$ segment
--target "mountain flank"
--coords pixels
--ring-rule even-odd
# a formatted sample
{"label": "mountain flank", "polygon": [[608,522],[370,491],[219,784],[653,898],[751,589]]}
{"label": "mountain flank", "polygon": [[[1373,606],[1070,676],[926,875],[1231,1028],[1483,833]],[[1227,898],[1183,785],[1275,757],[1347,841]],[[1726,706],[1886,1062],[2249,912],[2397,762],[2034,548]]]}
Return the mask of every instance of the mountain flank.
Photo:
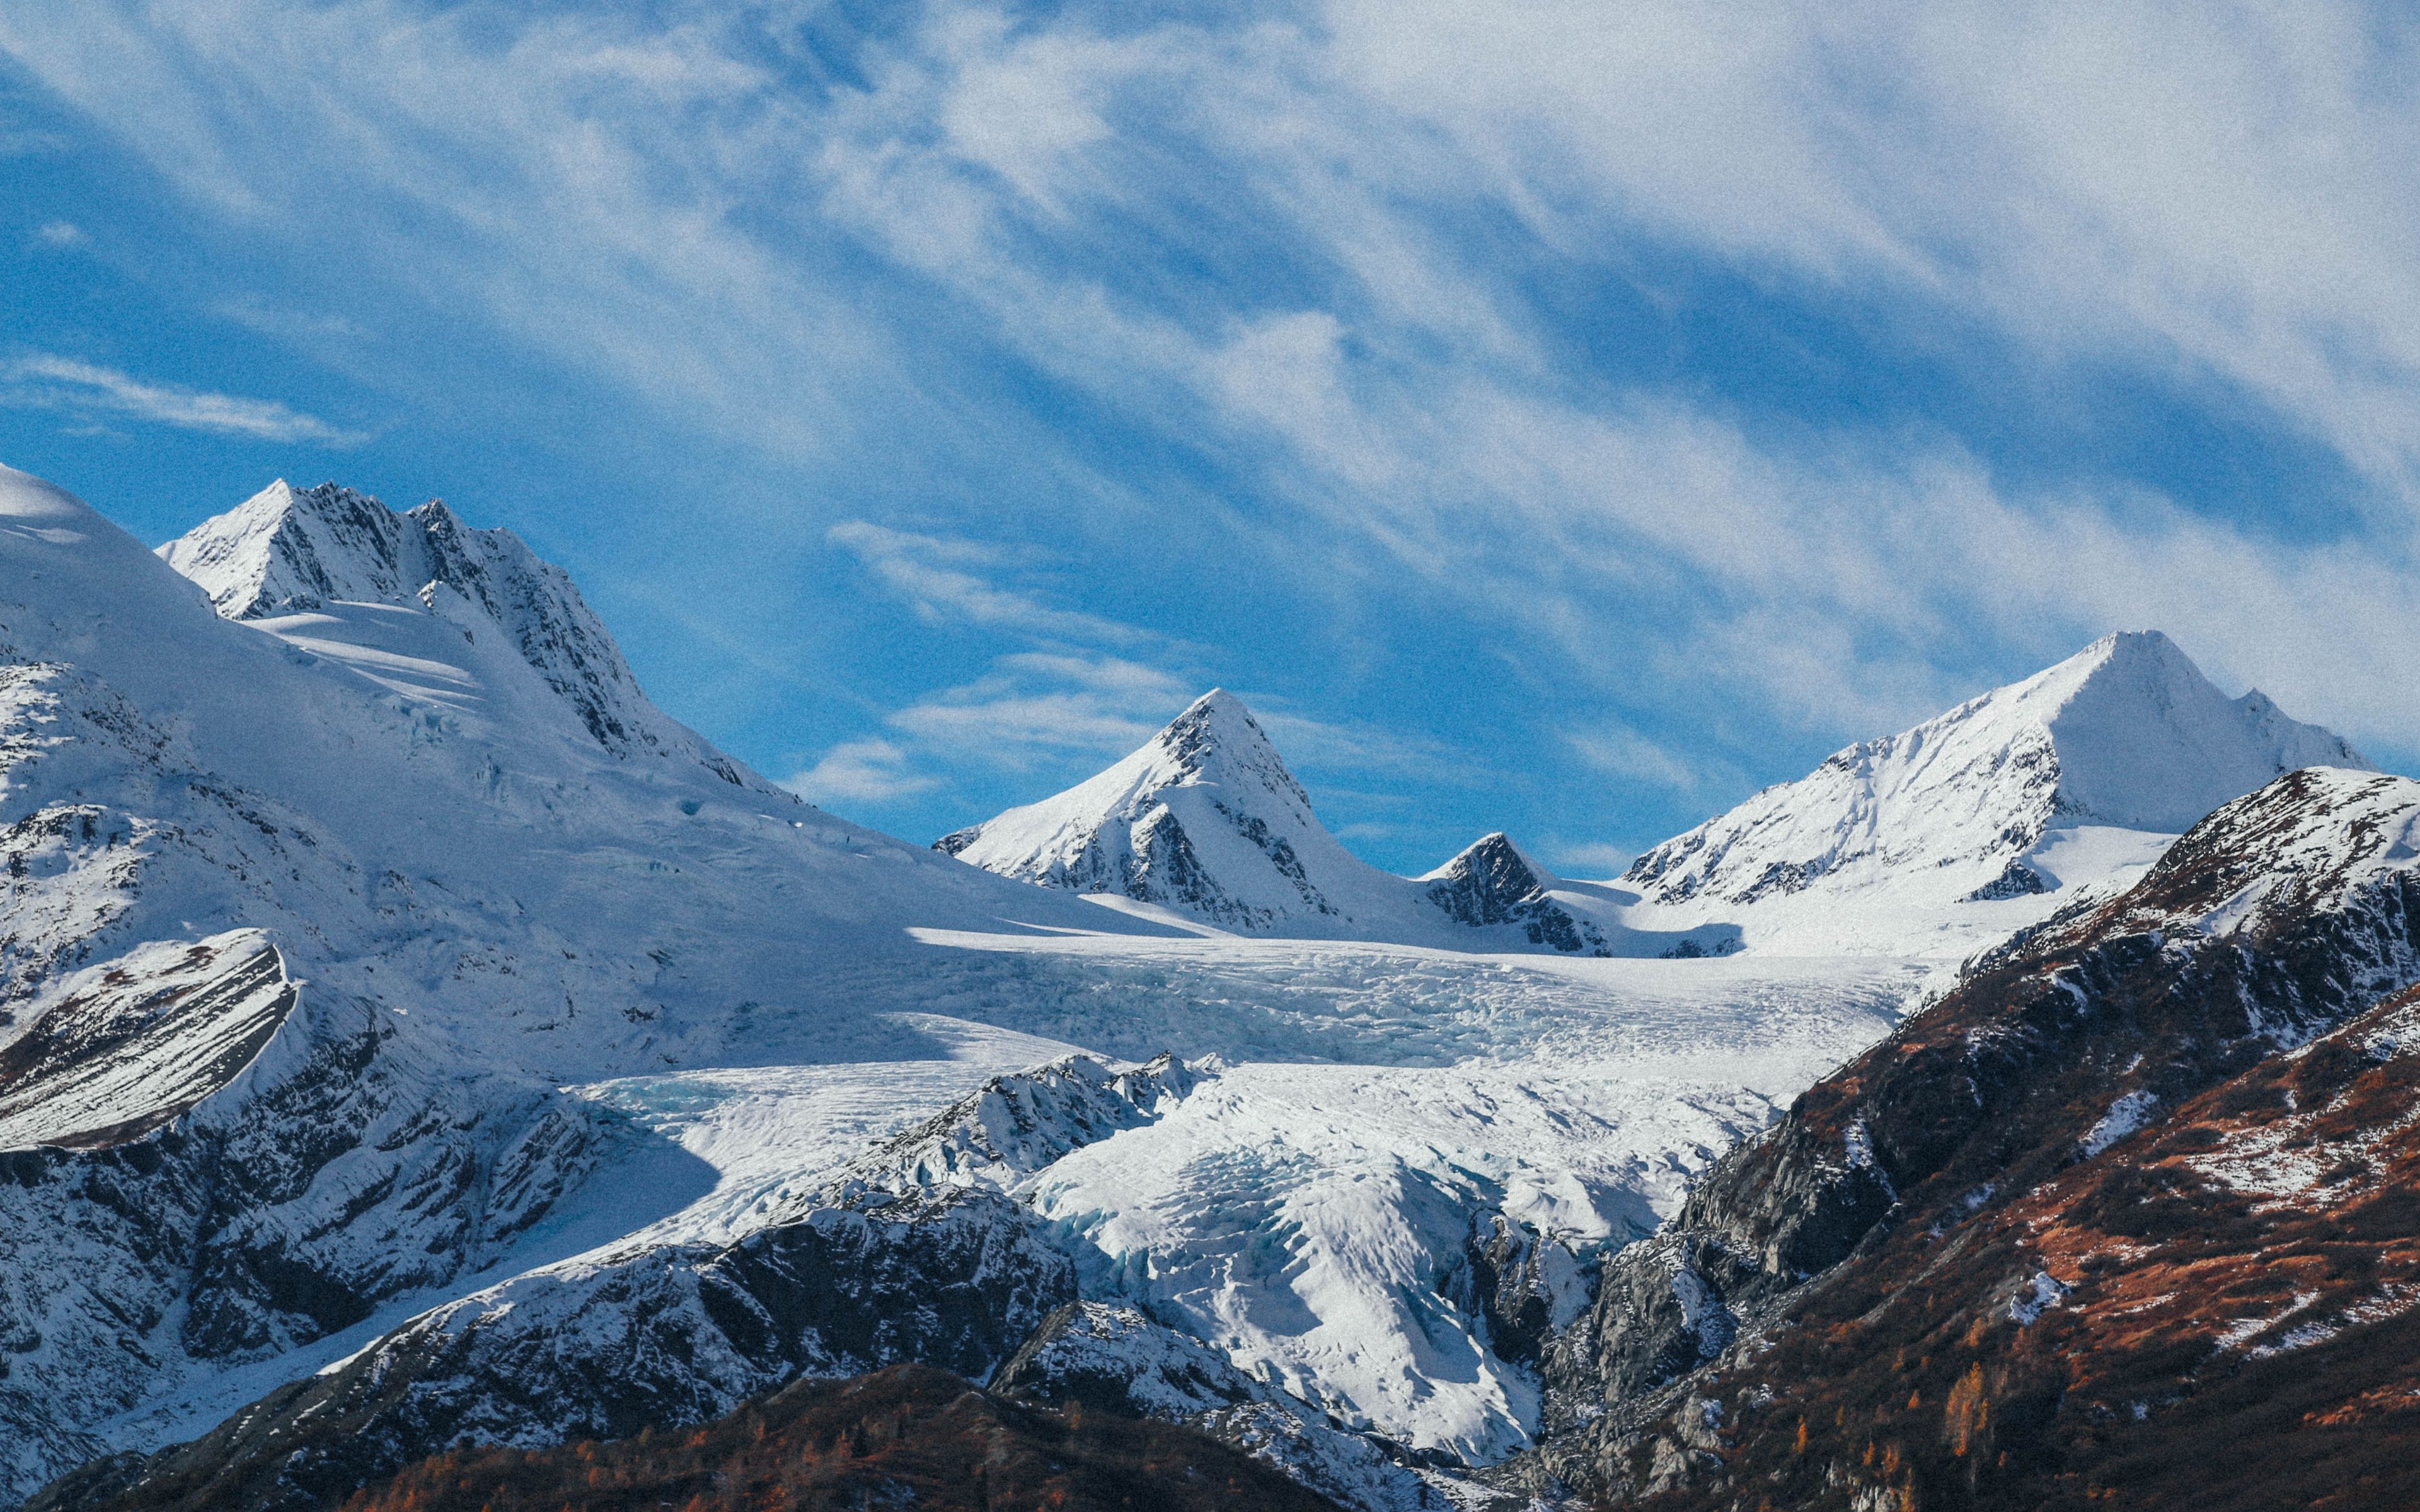
{"label": "mountain flank", "polygon": [[[1338,1512],[1337,1505],[1234,1448],[1182,1426],[1076,1408],[1061,1412],[976,1387],[962,1378],[925,1365],[905,1365],[850,1380],[800,1381],[704,1426],[601,1443],[585,1440],[547,1448],[466,1447],[428,1458],[333,1504],[345,1512],[694,1512],[735,1506],[776,1506],[808,1512],[859,1512],[867,1507],[912,1506],[948,1512],[1005,1512],[1025,1508],[1096,1512],[1148,1508],[1177,1512],[1247,1506],[1277,1512]],[[33,1505],[46,1512],[108,1508],[117,1512],[212,1512],[253,1504],[237,1487],[170,1475],[113,1491],[98,1473],[62,1483]]]}
{"label": "mountain flank", "polygon": [[1609,1260],[1589,1322],[1555,1342],[1548,1440],[1524,1465],[1532,1489],[1668,1508],[1976,1508],[2410,1506],[2418,1496],[2413,1305],[2420,1301],[2420,782],[2319,767],[2290,774],[2204,820],[2123,896],[2078,903],[1984,959],[1945,1000],[1802,1096],[1773,1130],[1725,1156],[1666,1231]]}

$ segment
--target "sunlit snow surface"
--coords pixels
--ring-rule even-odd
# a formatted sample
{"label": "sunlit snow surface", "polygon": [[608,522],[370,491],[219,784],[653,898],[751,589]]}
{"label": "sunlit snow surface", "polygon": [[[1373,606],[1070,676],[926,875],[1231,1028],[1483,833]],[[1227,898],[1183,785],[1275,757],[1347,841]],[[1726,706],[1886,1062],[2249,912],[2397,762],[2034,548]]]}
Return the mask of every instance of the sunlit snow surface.
{"label": "sunlit snow surface", "polygon": [[[1209,1073],[1135,1125],[1017,1179],[1019,1194],[1060,1227],[1095,1296],[1130,1300],[1355,1423],[1479,1458],[1516,1445],[1534,1413],[1534,1384],[1487,1348],[1461,1285],[1472,1227],[1503,1212],[1563,1246],[1548,1275],[1566,1314],[1579,1303],[1584,1260],[1672,1211],[1685,1178],[1808,1082],[1880,1036],[1936,970],[1883,958],[1600,960],[1211,934],[999,877],[796,804],[643,702],[597,641],[580,682],[504,633],[523,621],[583,625],[577,602],[506,599],[501,619],[451,599],[327,602],[262,623],[227,623],[159,560],[55,489],[0,472],[0,626],[9,648],[0,783],[25,867],[9,903],[18,980],[0,1047],[36,1031],[89,971],[125,970],[241,928],[275,943],[297,997],[256,1063],[187,1088],[147,1062],[89,1082],[107,1107],[199,1103],[179,1117],[298,1190],[245,1214],[272,1251],[348,1278],[372,1315],[324,1338],[270,1316],[240,1353],[188,1350],[191,1275],[113,1233],[78,1237],[106,1215],[62,1185],[19,1189],[0,1245],[41,1343],[10,1362],[21,1414],[74,1435],[0,1464],[25,1486],[100,1448],[147,1448],[193,1435],[278,1384],[344,1358],[415,1314],[550,1267],[553,1277],[673,1242],[720,1242],[772,1221],[869,1146],[1005,1072],[1083,1049],[1132,1061],[1172,1051]],[[277,1146],[330,1127],[341,1153],[286,1171]],[[460,1182],[538,1148],[522,1185]],[[602,745],[579,709],[611,715],[620,753]]]}
{"label": "sunlit snow surface", "polygon": [[[986,1072],[1033,1064],[1076,1044],[1135,1059],[1164,1049],[1225,1066],[1158,1120],[1079,1149],[1023,1181],[1020,1191],[1075,1240],[1092,1295],[1133,1301],[1350,1423],[1479,1459],[1508,1453],[1535,1423],[1535,1382],[1491,1353],[1467,1310],[1446,1294],[1479,1213],[1500,1211],[1561,1241],[1559,1321],[1583,1304],[1583,1258],[1649,1230],[1679,1204],[1686,1180],[1822,1072],[1885,1032],[1923,979],[1915,967],[1869,960],[1673,962],[1470,956],[1408,948],[1218,938],[1171,939],[918,932],[938,952],[912,985],[1001,1027],[927,1014],[911,1019],[919,1037],[949,1044],[956,1059],[705,1071],[613,1079],[576,1090],[621,1110],[713,1169],[711,1188],[662,1217],[628,1214],[644,1243],[730,1239],[878,1137],[969,1091]],[[588,1181],[588,1202],[627,1200],[634,1185],[609,1169]]]}

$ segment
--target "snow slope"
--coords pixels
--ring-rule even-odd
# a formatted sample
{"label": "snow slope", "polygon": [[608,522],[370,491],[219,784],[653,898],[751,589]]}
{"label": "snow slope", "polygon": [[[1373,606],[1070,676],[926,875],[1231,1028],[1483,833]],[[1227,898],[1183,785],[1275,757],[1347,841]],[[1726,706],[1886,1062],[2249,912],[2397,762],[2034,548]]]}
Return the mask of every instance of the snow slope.
{"label": "snow slope", "polygon": [[2157,857],[2166,841],[2213,810],[2287,771],[2318,764],[2367,770],[2370,764],[2337,735],[2288,718],[2257,690],[2227,700],[2164,634],[2117,633],[2036,676],[1980,696],[1911,730],[1838,751],[1806,779],[1776,786],[1640,856],[1621,881],[1640,899],[1622,918],[1673,925],[1721,918],[1738,922],[1750,948],[1788,952],[1846,949],[1917,954],[1963,954],[2045,915],[2082,887],[2122,887]]}

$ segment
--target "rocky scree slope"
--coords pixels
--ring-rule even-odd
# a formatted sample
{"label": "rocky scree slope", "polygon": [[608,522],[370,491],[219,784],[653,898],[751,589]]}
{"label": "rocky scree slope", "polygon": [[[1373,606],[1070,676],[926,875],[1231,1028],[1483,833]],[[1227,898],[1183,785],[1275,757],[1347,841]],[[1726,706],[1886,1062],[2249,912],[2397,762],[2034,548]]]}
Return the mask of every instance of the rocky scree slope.
{"label": "rocky scree slope", "polygon": [[1529,1485],[1672,1507],[1978,1507],[2409,1505],[2420,1488],[2412,1458],[2414,1304],[2420,1301],[2420,1188],[2412,1184],[2420,1088],[2410,1035],[2420,972],[2420,783],[2317,767],[2286,776],[2196,825],[2124,896],[2073,906],[1977,964],[1951,995],[1803,1096],[1769,1134],[1723,1158],[1665,1233],[1609,1260],[1593,1313],[1550,1350],[1552,1438],[1521,1467]]}
{"label": "rocky scree slope", "polygon": [[2159,844],[2223,804],[2304,765],[2374,769],[2333,733],[2289,719],[2257,690],[2227,700],[2164,634],[2114,634],[2035,676],[1980,696],[1903,733],[1843,748],[1806,779],[1766,789],[1732,810],[1641,854],[1621,879],[1652,912],[1677,918],[1792,916],[1793,898],[1816,915],[1997,902],[2058,892],[2109,874],[2114,863],[2156,855]]}

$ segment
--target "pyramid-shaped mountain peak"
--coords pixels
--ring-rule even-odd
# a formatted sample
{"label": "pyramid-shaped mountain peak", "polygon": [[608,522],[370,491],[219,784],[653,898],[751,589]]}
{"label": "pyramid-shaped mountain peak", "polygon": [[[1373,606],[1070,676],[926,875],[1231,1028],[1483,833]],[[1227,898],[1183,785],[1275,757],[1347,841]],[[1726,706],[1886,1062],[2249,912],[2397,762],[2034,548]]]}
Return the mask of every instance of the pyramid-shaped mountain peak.
{"label": "pyramid-shaped mountain peak", "polygon": [[1350,856],[1318,822],[1307,795],[1242,700],[1214,687],[1128,756],[1081,784],[941,839],[937,847],[985,869],[1047,886],[1126,898],[1194,914],[1223,928],[1262,933],[1305,920],[1340,921],[1352,914],[1350,899],[1385,875]]}
{"label": "pyramid-shaped mountain peak", "polygon": [[1903,733],[1843,748],[1806,779],[1768,789],[1724,814],[1642,855],[1624,877],[1652,902],[1745,904],[1806,890],[1880,886],[1989,900],[2055,888],[2060,882],[2024,858],[2052,833],[2087,825],[2156,835],[2180,833],[2213,810],[2288,771],[2318,764],[2369,769],[2367,761],[2334,733],[2288,718],[2258,692],[2229,700],[2167,635],[2148,631],[2111,634],[2041,672],[1979,696]]}

